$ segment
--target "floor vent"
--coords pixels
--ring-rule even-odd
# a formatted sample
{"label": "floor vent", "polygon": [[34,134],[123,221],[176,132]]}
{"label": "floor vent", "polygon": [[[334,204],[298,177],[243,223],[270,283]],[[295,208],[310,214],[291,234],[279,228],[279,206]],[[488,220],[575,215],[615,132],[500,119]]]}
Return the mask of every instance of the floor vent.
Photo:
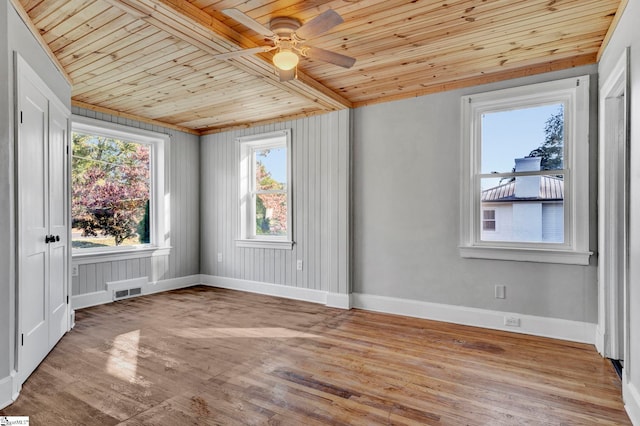
{"label": "floor vent", "polygon": [[142,290],[148,286],[148,279],[147,275],[142,277],[110,282],[106,282],[106,289],[112,296],[112,300],[115,301],[129,298],[139,296],[146,293]]}
{"label": "floor vent", "polygon": [[142,290],[141,287],[136,287],[138,288],[135,288],[119,290],[114,291],[114,299],[112,300],[118,300],[132,297],[137,296],[142,294]]}

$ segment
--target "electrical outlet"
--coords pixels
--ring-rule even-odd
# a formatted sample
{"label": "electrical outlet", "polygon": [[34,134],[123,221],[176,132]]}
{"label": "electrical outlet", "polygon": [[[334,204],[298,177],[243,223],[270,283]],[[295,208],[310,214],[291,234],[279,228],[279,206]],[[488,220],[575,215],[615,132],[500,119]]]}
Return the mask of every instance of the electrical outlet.
{"label": "electrical outlet", "polygon": [[496,285],[495,288],[495,298],[498,299],[505,299],[506,295],[506,286],[504,285]]}
{"label": "electrical outlet", "polygon": [[77,265],[72,265],[72,276],[74,276],[74,277],[79,275],[79,266]]}
{"label": "electrical outlet", "polygon": [[520,327],[520,319],[521,318],[505,316],[507,317],[504,317],[504,325],[507,326],[516,327]]}
{"label": "electrical outlet", "polygon": [[297,262],[296,267],[298,271],[302,271],[303,269],[303,261],[301,260],[297,260]]}
{"label": "electrical outlet", "polygon": [[217,262],[222,262],[223,260],[223,254],[221,253],[217,253]]}

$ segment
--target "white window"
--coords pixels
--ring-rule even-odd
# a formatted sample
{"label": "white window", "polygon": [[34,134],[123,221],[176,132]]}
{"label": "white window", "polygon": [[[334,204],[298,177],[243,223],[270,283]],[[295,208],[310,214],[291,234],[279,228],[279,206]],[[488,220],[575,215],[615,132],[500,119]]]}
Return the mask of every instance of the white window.
{"label": "white window", "polygon": [[485,231],[495,231],[496,229],[496,211],[493,209],[486,209],[484,210],[483,211],[483,215],[482,230]]}
{"label": "white window", "polygon": [[589,76],[574,78],[467,96],[462,97],[462,167],[461,256],[465,257],[575,264],[588,264],[590,253],[588,249],[588,180]]}
{"label": "white window", "polygon": [[72,181],[72,245],[74,257],[116,255],[132,251],[151,252],[159,248],[166,248],[165,234],[164,159],[165,146],[168,142],[168,136],[161,134],[78,116],[74,116],[72,126],[72,154],[71,159]]}
{"label": "white window", "polygon": [[291,249],[293,245],[291,207],[291,131],[289,129],[270,133],[238,138],[237,141],[239,157],[239,236],[237,246],[287,249]]}

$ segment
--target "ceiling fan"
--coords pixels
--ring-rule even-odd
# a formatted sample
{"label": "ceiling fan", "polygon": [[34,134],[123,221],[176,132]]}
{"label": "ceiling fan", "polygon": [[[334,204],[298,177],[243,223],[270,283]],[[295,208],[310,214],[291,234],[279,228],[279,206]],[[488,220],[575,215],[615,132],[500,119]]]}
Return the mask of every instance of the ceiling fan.
{"label": "ceiling fan", "polygon": [[326,32],[335,26],[343,22],[343,18],[334,10],[329,9],[304,24],[292,17],[277,17],[270,20],[269,29],[239,10],[234,8],[222,10],[222,13],[274,42],[272,46],[263,46],[215,55],[217,59],[227,59],[236,57],[277,50],[273,57],[273,61],[281,81],[288,81],[296,78],[296,71],[300,56],[327,62],[346,68],[352,67],[356,60],[351,57],[316,47],[306,45],[307,40]]}

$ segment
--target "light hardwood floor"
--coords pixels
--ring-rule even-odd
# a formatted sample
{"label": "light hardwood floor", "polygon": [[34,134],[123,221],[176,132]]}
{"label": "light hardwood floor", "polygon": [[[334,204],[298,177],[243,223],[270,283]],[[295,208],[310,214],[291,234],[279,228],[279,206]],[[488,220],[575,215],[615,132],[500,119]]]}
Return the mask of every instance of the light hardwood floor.
{"label": "light hardwood floor", "polygon": [[65,336],[24,385],[20,397],[0,415],[29,415],[32,425],[84,424],[89,425],[289,424],[293,425],[388,424],[507,425],[541,424],[618,425],[631,424],[622,407],[620,382],[610,363],[599,356],[593,346],[358,310],[343,311],[315,304],[199,286],[192,288],[143,297],[77,311],[75,328]]}

